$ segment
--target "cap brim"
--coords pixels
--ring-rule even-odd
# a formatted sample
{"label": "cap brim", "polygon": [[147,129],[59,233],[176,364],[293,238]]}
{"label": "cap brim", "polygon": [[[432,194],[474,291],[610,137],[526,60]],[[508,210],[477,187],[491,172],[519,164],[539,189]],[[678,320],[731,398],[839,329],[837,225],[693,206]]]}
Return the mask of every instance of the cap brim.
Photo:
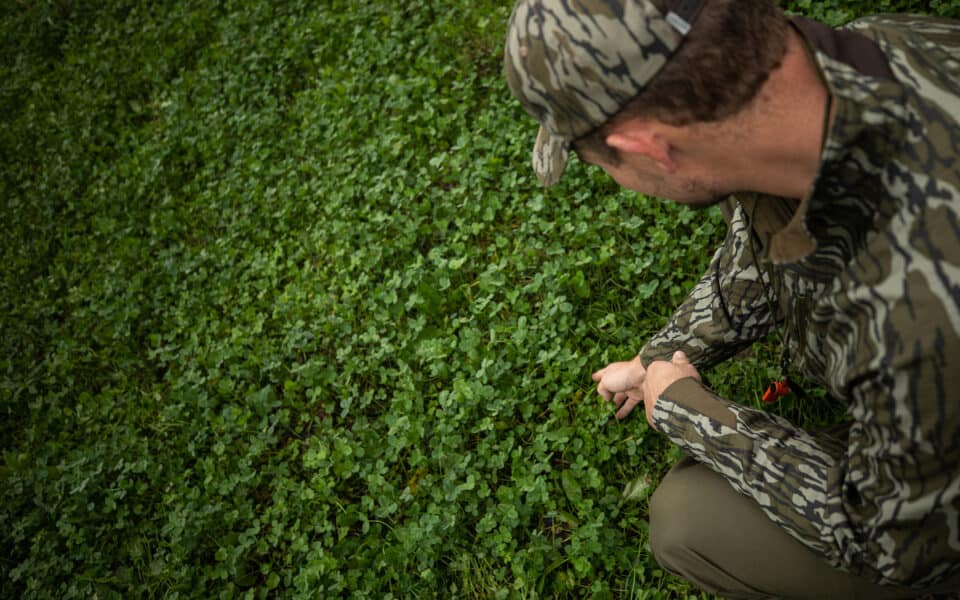
{"label": "cap brim", "polygon": [[558,182],[563,173],[568,160],[569,145],[564,139],[551,135],[545,128],[541,126],[537,137],[533,154],[533,168],[541,184],[545,186],[551,186]]}

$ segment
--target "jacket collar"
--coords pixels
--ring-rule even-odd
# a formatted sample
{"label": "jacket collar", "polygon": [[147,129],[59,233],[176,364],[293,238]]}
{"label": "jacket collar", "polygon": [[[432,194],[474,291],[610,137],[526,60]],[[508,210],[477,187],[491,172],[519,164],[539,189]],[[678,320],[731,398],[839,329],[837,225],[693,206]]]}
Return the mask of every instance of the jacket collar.
{"label": "jacket collar", "polygon": [[863,86],[878,85],[895,80],[885,55],[871,39],[854,31],[835,30],[818,22],[795,16],[790,22],[798,32],[828,91],[828,102],[825,108],[824,136],[818,173],[810,190],[798,205],[795,201],[769,202],[769,198],[760,201],[754,209],[754,226],[760,234],[770,234],[769,259],[775,263],[797,262],[814,254],[820,244],[820,232],[817,226],[830,211],[831,198],[843,192],[842,173],[851,162],[861,159],[854,156],[858,148],[872,146],[867,138],[891,135],[885,123],[868,123],[865,119],[862,92]]}

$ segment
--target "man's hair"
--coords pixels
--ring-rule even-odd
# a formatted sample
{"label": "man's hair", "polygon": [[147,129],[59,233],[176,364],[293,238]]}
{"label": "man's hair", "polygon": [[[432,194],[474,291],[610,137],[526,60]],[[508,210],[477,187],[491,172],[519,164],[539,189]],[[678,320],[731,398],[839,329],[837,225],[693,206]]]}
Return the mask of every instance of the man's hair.
{"label": "man's hair", "polygon": [[[675,126],[719,121],[737,114],[753,101],[773,70],[781,64],[786,50],[788,22],[783,13],[772,0],[707,0],[692,30],[682,46],[647,87],[628,103],[608,122],[575,141],[572,147],[577,151],[587,151],[607,162],[619,164],[619,154],[605,143],[613,125],[623,120],[637,118],[651,119]],[[670,0],[650,0],[664,15],[669,9]]]}

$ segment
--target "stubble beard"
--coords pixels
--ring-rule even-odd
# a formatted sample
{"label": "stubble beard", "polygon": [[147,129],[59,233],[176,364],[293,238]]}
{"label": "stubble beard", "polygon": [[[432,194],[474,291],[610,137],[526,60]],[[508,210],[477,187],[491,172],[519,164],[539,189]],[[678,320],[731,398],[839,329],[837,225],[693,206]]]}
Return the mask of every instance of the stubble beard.
{"label": "stubble beard", "polygon": [[686,180],[683,186],[687,199],[678,202],[694,209],[701,210],[709,208],[725,200],[730,196],[729,192],[722,192],[715,186],[711,185],[699,180]]}

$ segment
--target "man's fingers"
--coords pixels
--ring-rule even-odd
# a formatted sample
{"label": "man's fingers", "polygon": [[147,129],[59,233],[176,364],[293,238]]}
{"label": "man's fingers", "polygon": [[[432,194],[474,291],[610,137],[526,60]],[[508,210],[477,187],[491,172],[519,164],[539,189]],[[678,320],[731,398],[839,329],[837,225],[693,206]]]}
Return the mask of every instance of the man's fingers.
{"label": "man's fingers", "polygon": [[613,393],[606,388],[601,381],[597,386],[597,393],[607,401],[611,401],[613,398]]}
{"label": "man's fingers", "polygon": [[623,404],[616,413],[615,417],[619,420],[626,418],[633,410],[636,405],[641,402],[641,397],[632,396],[634,397],[628,396]]}
{"label": "man's fingers", "polygon": [[[645,374],[645,368],[635,359],[631,361],[613,363],[591,374],[592,380],[597,383],[596,388],[597,393],[606,401],[613,402],[620,411],[618,418],[626,416],[638,402],[632,398],[638,396],[642,397],[641,387]],[[629,404],[625,411],[624,406]]]}
{"label": "man's fingers", "polygon": [[683,351],[676,351],[673,355],[671,363],[687,374],[687,376],[691,376],[699,381],[703,381],[699,373]]}
{"label": "man's fingers", "polygon": [[618,407],[622,405],[627,398],[627,392],[620,392],[615,394],[613,400],[614,404]]}

